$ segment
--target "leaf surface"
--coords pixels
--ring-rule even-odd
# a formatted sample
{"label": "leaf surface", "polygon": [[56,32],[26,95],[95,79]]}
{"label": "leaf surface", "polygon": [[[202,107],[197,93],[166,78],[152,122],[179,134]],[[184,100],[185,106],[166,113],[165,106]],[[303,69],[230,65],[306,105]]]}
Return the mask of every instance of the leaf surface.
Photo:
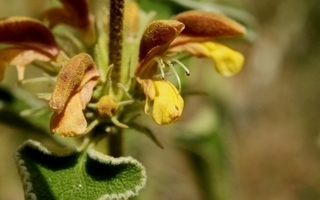
{"label": "leaf surface", "polygon": [[53,152],[44,147],[40,143],[30,140],[22,145],[14,155],[16,162],[23,184],[26,199],[71,199],[75,200],[79,199],[127,199],[137,195],[140,189],[144,187],[146,180],[145,169],[139,162],[130,157],[126,157],[114,158],[103,154],[91,149],[84,152],[73,150],[56,150]]}

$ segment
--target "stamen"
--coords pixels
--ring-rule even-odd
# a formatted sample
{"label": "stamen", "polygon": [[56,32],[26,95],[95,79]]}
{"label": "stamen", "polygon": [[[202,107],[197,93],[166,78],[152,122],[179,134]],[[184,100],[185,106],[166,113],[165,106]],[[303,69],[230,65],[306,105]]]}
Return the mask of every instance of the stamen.
{"label": "stamen", "polygon": [[163,62],[163,59],[162,59],[158,57],[156,57],[156,61],[158,65],[157,66],[159,67],[161,75],[161,77],[164,81],[165,77],[164,70],[163,69],[165,66]]}
{"label": "stamen", "polygon": [[181,92],[181,81],[179,76],[177,72],[171,62],[172,61],[166,60],[165,62],[170,68],[176,77],[178,84],[178,88],[180,94]]}
{"label": "stamen", "polygon": [[190,72],[186,66],[181,62],[177,59],[173,58],[170,59],[175,62],[181,67],[185,70],[186,76],[190,76]]}

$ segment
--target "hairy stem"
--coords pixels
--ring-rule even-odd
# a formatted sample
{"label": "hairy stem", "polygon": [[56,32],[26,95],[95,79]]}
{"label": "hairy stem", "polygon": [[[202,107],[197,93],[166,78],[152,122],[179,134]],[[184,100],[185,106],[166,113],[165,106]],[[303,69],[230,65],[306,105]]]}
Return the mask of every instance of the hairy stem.
{"label": "hairy stem", "polygon": [[123,135],[121,129],[117,129],[118,131],[114,134],[110,134],[108,142],[109,142],[109,155],[113,156],[114,157],[119,157],[123,156]]}
{"label": "hairy stem", "polygon": [[[121,70],[122,51],[123,31],[123,26],[124,4],[124,0],[110,0],[110,11],[109,32],[110,30],[109,37],[109,65],[113,65],[113,68],[111,76],[112,83],[112,87],[115,94],[118,94],[120,88],[116,85],[120,82]],[[117,128],[115,133],[110,134],[109,139],[109,154],[114,157],[119,157],[123,155],[123,141],[122,130],[119,128]]]}
{"label": "hairy stem", "polygon": [[124,4],[124,0],[110,0],[110,16],[109,31],[110,29],[109,38],[109,65],[113,64],[113,69],[111,77],[115,93],[117,93],[118,89],[117,85],[120,81],[121,67],[122,51],[123,29],[123,20]]}

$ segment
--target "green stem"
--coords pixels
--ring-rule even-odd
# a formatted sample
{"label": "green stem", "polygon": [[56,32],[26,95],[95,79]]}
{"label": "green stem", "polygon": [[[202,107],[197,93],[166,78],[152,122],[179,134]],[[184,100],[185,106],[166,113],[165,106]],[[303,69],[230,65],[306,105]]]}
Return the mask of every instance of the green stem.
{"label": "green stem", "polygon": [[118,128],[116,133],[112,133],[110,134],[108,142],[109,142],[109,155],[110,155],[114,157],[119,157],[123,156],[123,134],[120,128]]}
{"label": "green stem", "polygon": [[111,77],[115,93],[117,93],[118,89],[117,85],[120,81],[121,67],[122,51],[123,29],[123,20],[124,4],[124,0],[110,0],[110,14],[109,31],[110,29],[109,38],[109,65],[113,64],[113,69]]}

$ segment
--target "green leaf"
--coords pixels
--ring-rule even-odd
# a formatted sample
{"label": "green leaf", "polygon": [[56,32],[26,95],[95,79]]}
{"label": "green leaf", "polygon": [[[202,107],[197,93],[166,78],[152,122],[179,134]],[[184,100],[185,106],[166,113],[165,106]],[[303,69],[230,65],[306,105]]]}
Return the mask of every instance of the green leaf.
{"label": "green leaf", "polygon": [[140,190],[145,186],[146,178],[144,167],[137,161],[130,157],[126,157],[114,158],[98,152],[92,149],[82,152],[72,149],[61,151],[61,150],[53,152],[44,147],[40,143],[30,140],[24,143],[17,151],[14,156],[23,185],[26,199],[61,199],[84,200],[97,199],[101,200],[106,199],[127,199],[137,195]]}

